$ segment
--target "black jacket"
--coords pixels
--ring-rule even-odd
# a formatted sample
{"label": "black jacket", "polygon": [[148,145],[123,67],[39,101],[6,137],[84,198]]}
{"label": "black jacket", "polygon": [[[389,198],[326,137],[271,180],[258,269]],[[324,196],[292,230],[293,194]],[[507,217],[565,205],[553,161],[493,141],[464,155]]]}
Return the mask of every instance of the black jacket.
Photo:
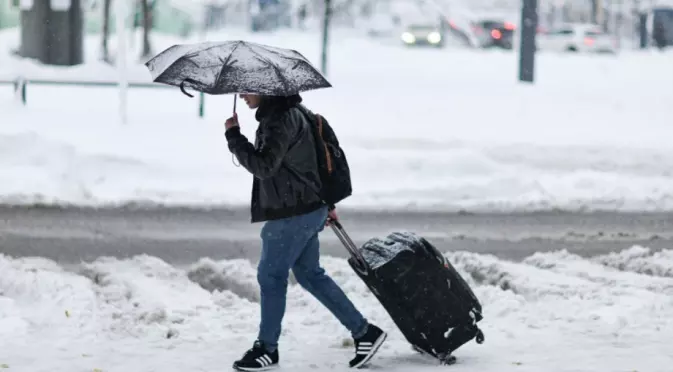
{"label": "black jacket", "polygon": [[[289,97],[265,97],[255,115],[259,123],[256,133],[255,145],[251,144],[241,132],[239,127],[233,127],[225,132],[230,150],[242,165],[254,176],[251,205],[251,219],[252,223],[290,217],[312,212],[325,205],[315,191],[320,189],[321,185],[318,170],[315,142],[308,120],[297,106],[301,101],[301,97],[297,95]],[[311,182],[314,186],[309,186],[306,181]]]}

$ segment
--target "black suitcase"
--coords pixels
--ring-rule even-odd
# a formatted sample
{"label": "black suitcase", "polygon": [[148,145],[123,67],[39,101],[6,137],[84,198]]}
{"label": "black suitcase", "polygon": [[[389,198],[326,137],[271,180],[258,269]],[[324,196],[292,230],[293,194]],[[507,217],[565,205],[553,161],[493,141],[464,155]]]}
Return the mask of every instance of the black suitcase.
{"label": "black suitcase", "polygon": [[438,359],[443,364],[452,364],[457,360],[451,353],[474,338],[479,345],[485,341],[483,333],[476,324],[483,319],[481,305],[469,286],[446,258],[431,244],[423,238],[411,233],[392,233],[384,239],[370,239],[359,249],[352,241],[338,221],[334,221],[331,225],[337,236],[351,254],[348,263],[378,299],[414,350]]}

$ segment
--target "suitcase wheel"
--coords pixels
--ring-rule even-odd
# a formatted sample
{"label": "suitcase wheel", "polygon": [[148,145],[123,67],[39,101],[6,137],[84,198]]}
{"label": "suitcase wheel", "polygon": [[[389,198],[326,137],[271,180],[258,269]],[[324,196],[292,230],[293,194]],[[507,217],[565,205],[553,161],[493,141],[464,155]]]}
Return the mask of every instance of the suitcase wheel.
{"label": "suitcase wheel", "polygon": [[440,355],[439,357],[440,365],[452,365],[456,363],[457,362],[457,358],[454,356],[450,354],[446,354],[448,355]]}

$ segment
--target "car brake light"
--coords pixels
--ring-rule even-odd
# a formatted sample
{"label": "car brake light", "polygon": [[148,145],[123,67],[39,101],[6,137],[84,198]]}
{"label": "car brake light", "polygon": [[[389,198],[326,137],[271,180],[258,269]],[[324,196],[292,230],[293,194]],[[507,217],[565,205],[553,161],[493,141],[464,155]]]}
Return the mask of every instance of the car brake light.
{"label": "car brake light", "polygon": [[516,27],[513,23],[509,22],[505,22],[504,27],[507,30],[515,30],[516,28]]}
{"label": "car brake light", "polygon": [[592,38],[587,37],[585,38],[584,39],[584,44],[588,46],[592,46],[594,43],[594,39]]}
{"label": "car brake light", "polygon": [[491,31],[491,36],[495,39],[500,39],[502,36],[501,32],[499,30],[495,29]]}

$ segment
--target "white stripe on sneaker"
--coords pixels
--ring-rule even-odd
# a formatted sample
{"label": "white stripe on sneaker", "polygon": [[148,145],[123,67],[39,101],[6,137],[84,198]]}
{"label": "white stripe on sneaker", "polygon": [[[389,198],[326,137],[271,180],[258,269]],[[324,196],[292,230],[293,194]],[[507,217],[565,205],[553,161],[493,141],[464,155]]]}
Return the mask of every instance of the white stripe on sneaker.
{"label": "white stripe on sneaker", "polygon": [[260,357],[256,358],[257,363],[258,363],[263,367],[265,367],[267,364],[266,359],[265,361],[263,357]]}
{"label": "white stripe on sneaker", "polygon": [[271,358],[267,355],[266,354],[261,357],[267,362],[267,366],[268,365],[272,364],[272,362]]}
{"label": "white stripe on sneaker", "polygon": [[[371,350],[364,354],[367,356],[362,360],[353,367],[358,369],[362,367],[368,362],[369,362],[376,353],[386,339],[388,334],[384,331],[374,343]],[[357,352],[359,355],[359,351]]]}

